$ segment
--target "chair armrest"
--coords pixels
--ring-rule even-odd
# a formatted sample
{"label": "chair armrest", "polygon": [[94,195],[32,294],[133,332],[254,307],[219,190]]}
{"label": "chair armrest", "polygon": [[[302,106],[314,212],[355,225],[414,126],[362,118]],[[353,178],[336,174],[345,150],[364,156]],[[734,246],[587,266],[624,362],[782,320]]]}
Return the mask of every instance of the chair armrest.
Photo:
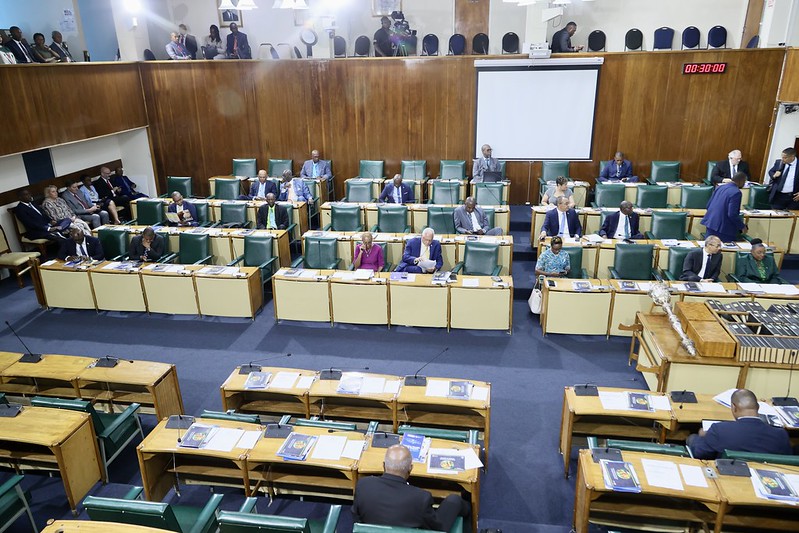
{"label": "chair armrest", "polygon": [[169,193],[164,193],[166,194],[159,195],[158,198],[167,198],[169,197]]}
{"label": "chair armrest", "polygon": [[280,419],[279,424],[282,425],[286,425],[290,424],[291,419],[291,415],[283,415]]}
{"label": "chair armrest", "polygon": [[240,255],[235,259],[227,264],[227,266],[233,266],[239,263],[240,262],[244,259],[244,255]]}
{"label": "chair armrest", "polygon": [[21,475],[14,475],[4,483],[0,487],[0,496],[4,495],[16,487],[25,477]]}
{"label": "chair armrest", "polygon": [[322,533],[335,533],[337,525],[341,511],[341,505],[332,505],[329,511],[322,530]]}
{"label": "chair armrest", "polygon": [[651,185],[657,185],[657,181],[656,181],[651,178],[646,178],[646,180],[645,181]]}
{"label": "chair armrest", "polygon": [[499,276],[502,270],[502,266],[501,265],[497,265],[493,270],[492,272],[492,276]]}
{"label": "chair armrest", "polygon": [[263,269],[269,266],[277,260],[276,256],[272,258],[259,265],[258,266],[259,269]]}
{"label": "chair armrest", "polygon": [[138,486],[134,486],[126,493],[122,497],[122,499],[127,500],[140,500],[143,493],[143,487]]}
{"label": "chair armrest", "polygon": [[214,256],[210,255],[202,259],[197,261],[194,263],[192,264],[195,265],[205,264]]}
{"label": "chair armrest", "polygon": [[774,278],[774,282],[775,281],[779,284],[790,284],[789,282],[780,276],[778,275],[777,274]]}
{"label": "chair armrest", "polygon": [[197,520],[189,533],[210,533],[216,531],[217,522],[216,518],[218,509],[221,503],[223,496],[222,494],[213,494],[200,513],[197,518]]}
{"label": "chair armrest", "polygon": [[613,279],[621,279],[621,277],[614,267],[608,267],[609,271],[610,274]]}
{"label": "chair armrest", "polygon": [[598,207],[597,203],[594,201],[591,202],[591,207],[595,209],[599,208]]}
{"label": "chair armrest", "polygon": [[216,195],[210,195],[212,196],[208,196],[207,199],[215,199],[216,197]]}
{"label": "chair armrest", "polygon": [[712,185],[712,181],[708,178],[707,177],[702,180],[702,182],[703,184],[708,185]]}
{"label": "chair armrest", "polygon": [[368,425],[368,427],[366,431],[366,435],[373,435],[377,430],[379,425],[379,421],[370,421]]}
{"label": "chair armrest", "polygon": [[391,272],[391,269],[393,265],[392,263],[386,262],[383,267],[382,272]]}
{"label": "chair armrest", "polygon": [[329,224],[328,224],[323,227],[323,231],[329,231],[332,227],[332,223],[331,223]]}
{"label": "chair armrest", "polygon": [[255,497],[247,497],[238,512],[245,513],[252,513],[257,514],[256,504],[258,499]]}
{"label": "chair armrest", "polygon": [[729,282],[740,283],[740,279],[736,276],[734,274],[730,273],[731,274],[727,274],[727,281]]}
{"label": "chair armrest", "polygon": [[177,257],[177,253],[170,253],[160,258],[156,263],[162,263],[173,262]]}
{"label": "chair armrest", "polygon": [[404,230],[405,235],[406,234],[410,233],[411,229],[411,226],[406,226]]}
{"label": "chair armrest", "polygon": [[371,231],[372,233],[379,232],[379,225],[375,224],[371,229]]}
{"label": "chair armrest", "polygon": [[338,269],[338,266],[342,259],[338,258],[333,262],[329,263],[326,268],[329,269],[333,270]]}
{"label": "chair armrest", "polygon": [[352,271],[356,270],[355,269],[355,266],[353,262],[352,265],[351,263],[347,270]]}
{"label": "chair armrest", "polygon": [[339,201],[344,202],[348,202],[348,200],[346,196],[344,197]]}
{"label": "chair armrest", "polygon": [[464,266],[464,262],[460,262],[456,263],[452,270],[452,273],[457,274],[462,270]]}
{"label": "chair armrest", "polygon": [[751,242],[753,239],[754,238],[744,232],[743,234],[742,232],[741,237],[748,242]]}
{"label": "chair armrest", "polygon": [[659,282],[663,282],[664,280],[664,273],[662,269],[652,269],[652,274],[655,280]]}
{"label": "chair armrest", "polygon": [[468,432],[468,438],[467,440],[468,444],[475,445],[478,443],[478,430],[474,429],[470,429]]}
{"label": "chair armrest", "polygon": [[125,260],[128,258],[127,254],[124,254],[113,257],[112,259],[109,260],[114,261],[118,261]]}
{"label": "chair armrest", "polygon": [[684,239],[687,240],[697,240],[691,233],[685,232],[684,235]]}
{"label": "chair armrest", "polygon": [[297,268],[301,266],[299,265],[302,265],[304,261],[304,256],[299,256],[290,264],[291,268]]}
{"label": "chair armrest", "polygon": [[242,227],[243,228],[249,229],[251,227],[252,223],[253,222],[248,220]]}
{"label": "chair armrest", "polygon": [[648,240],[656,240],[654,235],[653,235],[651,231],[647,231],[646,230],[645,235]]}
{"label": "chair armrest", "polygon": [[118,430],[120,426],[136,415],[140,407],[139,403],[133,403],[114,419],[114,422],[105,428],[98,436],[103,439],[110,438],[113,433]]}

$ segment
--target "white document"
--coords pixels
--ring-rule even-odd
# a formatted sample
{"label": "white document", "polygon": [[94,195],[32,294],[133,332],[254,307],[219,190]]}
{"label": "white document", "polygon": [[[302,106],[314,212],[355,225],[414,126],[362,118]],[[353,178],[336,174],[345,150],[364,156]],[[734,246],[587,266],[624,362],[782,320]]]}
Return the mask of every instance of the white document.
{"label": "white document", "polygon": [[628,393],[626,392],[619,392],[599,391],[598,395],[603,408],[606,410],[630,410],[629,406]]}
{"label": "white document", "polygon": [[419,259],[418,266],[423,270],[431,269],[436,267],[436,262],[432,260],[423,260]]}
{"label": "white document", "polygon": [[339,460],[341,457],[347,442],[347,436],[322,435],[318,437],[310,456],[312,459],[323,460]]}
{"label": "white document", "polygon": [[673,288],[677,291],[681,292],[685,292],[687,290],[686,287],[684,283],[674,283],[670,286]]}
{"label": "white document", "polygon": [[111,270],[115,269],[122,264],[122,263],[118,261],[114,261],[102,267],[103,270]]}
{"label": "white document", "polygon": [[299,378],[295,388],[302,389],[309,389],[312,385],[314,381],[315,377],[313,376],[303,376]]}
{"label": "white document", "polygon": [[299,273],[298,277],[308,279],[312,279],[316,277],[319,273],[319,271],[317,270],[303,270]]}
{"label": "white document", "polygon": [[481,461],[478,456],[472,448],[466,448],[461,451],[461,455],[466,459],[464,464],[466,470],[484,467]]}
{"label": "white document", "polygon": [[701,467],[701,466],[680,464],[679,468],[686,485],[706,488],[708,485]]}
{"label": "white document", "polygon": [[684,489],[677,464],[673,462],[669,461],[646,459],[641,459],[641,463],[648,483],[652,486],[675,490],[683,491]]}
{"label": "white document", "polygon": [[229,428],[222,428],[220,427],[211,437],[207,443],[203,447],[203,449],[216,451],[229,452],[234,449],[244,433],[244,430]]}
{"label": "white document", "polygon": [[778,426],[782,424],[782,419],[780,415],[778,410],[774,407],[764,402],[759,401],[759,408],[758,413],[761,415],[766,415],[769,419],[771,425]]}
{"label": "white document", "polygon": [[56,263],[56,260],[50,260],[41,264],[40,266],[48,266],[52,265]]}
{"label": "white document", "polygon": [[472,389],[470,399],[477,401],[486,401],[488,397],[489,389],[490,388],[486,387],[474,386]]}
{"label": "white document", "polygon": [[480,283],[479,278],[473,277],[475,278],[464,278],[466,277],[462,278],[462,286],[465,287],[479,287]]}
{"label": "white document", "polygon": [[652,283],[646,282],[637,282],[638,290],[647,292],[650,290]]}
{"label": "white document", "polygon": [[709,430],[711,426],[719,422],[721,422],[717,420],[702,420],[702,429],[706,432]]}
{"label": "white document", "polygon": [[178,214],[175,212],[167,212],[166,215],[168,221],[174,223],[180,223],[181,221]]}
{"label": "white document", "polygon": [[431,397],[447,397],[449,392],[449,381],[441,380],[434,380],[428,379],[426,387],[425,395]]}
{"label": "white document", "polygon": [[744,250],[751,250],[752,246],[751,243],[743,241],[741,242],[736,242],[737,246]]}
{"label": "white document", "polygon": [[754,293],[761,293],[765,292],[763,288],[760,284],[754,283],[738,283],[739,288],[747,292]]}
{"label": "white document", "polygon": [[695,247],[695,244],[691,241],[679,241],[677,245],[678,247],[685,248],[691,248]]}
{"label": "white document", "polygon": [[585,235],[583,238],[587,241],[594,244],[598,244],[603,242],[605,240],[600,235],[594,234],[588,234],[590,235]]}
{"label": "white document", "polygon": [[395,394],[399,393],[400,388],[401,380],[387,380],[384,387],[382,392],[388,394]]}
{"label": "white document", "polygon": [[661,241],[663,246],[670,247],[678,246],[678,244],[679,244],[677,239],[662,239]]}
{"label": "white document", "polygon": [[359,393],[361,395],[378,394],[382,394],[384,390],[386,382],[385,378],[379,377],[374,377],[364,376],[362,382],[361,387]]}
{"label": "white document", "polygon": [[707,292],[726,293],[726,290],[721,283],[701,282],[697,285],[699,285],[703,292]]}
{"label": "white document", "polygon": [[348,271],[338,271],[334,273],[332,277],[335,279],[340,279],[344,280],[349,281],[355,280],[355,273]]}
{"label": "white document", "polygon": [[370,269],[357,269],[354,273],[354,279],[359,280],[367,280],[371,279],[374,275],[374,271]]}
{"label": "white document", "polygon": [[252,449],[256,444],[261,434],[261,431],[244,431],[236,446],[238,448],[248,449]]}
{"label": "white document", "polygon": [[773,294],[786,295],[790,296],[799,294],[799,289],[792,285],[766,284],[760,285],[767,294]]}
{"label": "white document", "polygon": [[788,483],[793,489],[795,493],[799,494],[799,474],[793,474],[783,473],[784,477]]}
{"label": "white document", "polygon": [[731,407],[731,400],[732,394],[738,389],[734,388],[731,388],[720,393],[713,397],[716,402],[727,407]]}
{"label": "white document", "polygon": [[664,395],[649,395],[649,402],[651,407],[656,410],[664,410],[668,411],[671,410],[671,405],[669,397]]}
{"label": "white document", "polygon": [[346,444],[341,455],[341,457],[355,460],[359,460],[364,449],[365,440],[347,440]]}
{"label": "white document", "polygon": [[292,389],[299,376],[299,372],[291,372],[281,371],[274,374],[267,387],[269,389]]}

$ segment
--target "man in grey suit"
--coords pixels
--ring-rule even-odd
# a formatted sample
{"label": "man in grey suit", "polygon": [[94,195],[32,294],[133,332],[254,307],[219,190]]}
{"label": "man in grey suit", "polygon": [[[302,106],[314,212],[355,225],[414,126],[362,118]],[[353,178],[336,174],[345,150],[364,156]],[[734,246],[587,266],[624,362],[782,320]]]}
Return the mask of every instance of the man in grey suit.
{"label": "man in grey suit", "polygon": [[481,148],[483,157],[474,160],[472,176],[472,183],[479,183],[483,182],[484,171],[499,172],[501,169],[499,161],[492,157],[492,149],[489,144],[484,144]]}
{"label": "man in grey suit", "polygon": [[63,40],[62,34],[57,30],[52,32],[52,39],[53,41],[49,47],[54,52],[61,57],[62,62],[75,62],[67,45]]}
{"label": "man in grey suit", "polygon": [[72,210],[83,220],[89,223],[92,228],[96,228],[102,225],[109,223],[109,215],[107,211],[103,210],[97,205],[88,203],[79,188],[81,183],[78,180],[67,184],[67,190],[62,193],[62,197]]}
{"label": "man in grey suit", "polygon": [[319,178],[327,180],[331,179],[332,174],[330,165],[328,161],[320,159],[320,154],[318,150],[313,150],[311,153],[311,159],[304,162],[300,174],[300,178]]}
{"label": "man in grey suit", "polygon": [[471,197],[467,197],[463,205],[458,207],[453,214],[455,227],[458,234],[477,235],[502,235],[502,229],[498,227],[492,228],[490,226],[487,217],[482,209],[476,206],[475,200]]}

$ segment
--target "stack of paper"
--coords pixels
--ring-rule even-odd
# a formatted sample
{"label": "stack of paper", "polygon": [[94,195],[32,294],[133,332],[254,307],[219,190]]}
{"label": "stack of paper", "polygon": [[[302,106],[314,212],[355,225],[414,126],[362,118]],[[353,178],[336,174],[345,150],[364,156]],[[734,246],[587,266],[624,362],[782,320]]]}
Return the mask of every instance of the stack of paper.
{"label": "stack of paper", "polygon": [[347,441],[347,436],[325,435],[320,435],[317,440],[310,457],[316,460],[331,460],[336,461],[340,460],[344,451]]}
{"label": "stack of paper", "polygon": [[641,459],[641,462],[647,482],[651,486],[683,491],[684,489],[680,475],[680,472],[675,462],[649,459]]}
{"label": "stack of paper", "polygon": [[273,389],[289,389],[294,388],[295,383],[300,375],[299,372],[292,372],[282,371],[276,373],[274,377],[268,385],[268,388]]}

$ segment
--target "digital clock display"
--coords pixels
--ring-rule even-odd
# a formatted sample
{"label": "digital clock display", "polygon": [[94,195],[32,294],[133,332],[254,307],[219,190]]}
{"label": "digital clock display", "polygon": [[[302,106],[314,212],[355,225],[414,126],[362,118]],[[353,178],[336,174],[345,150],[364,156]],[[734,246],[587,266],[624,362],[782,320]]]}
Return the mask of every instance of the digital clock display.
{"label": "digital clock display", "polygon": [[685,63],[683,66],[683,74],[721,74],[727,71],[727,62],[720,63],[716,62],[714,63]]}

